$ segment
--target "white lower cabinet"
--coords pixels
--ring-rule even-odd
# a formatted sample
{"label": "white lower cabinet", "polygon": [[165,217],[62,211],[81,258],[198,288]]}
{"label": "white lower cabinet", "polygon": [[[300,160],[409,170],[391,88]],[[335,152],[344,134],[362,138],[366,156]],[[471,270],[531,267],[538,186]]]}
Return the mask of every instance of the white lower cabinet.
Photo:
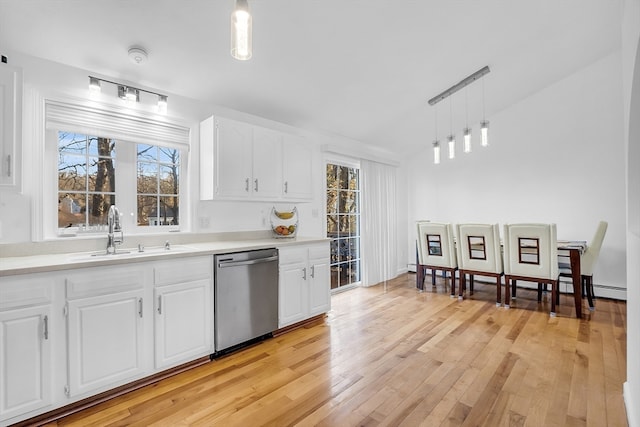
{"label": "white lower cabinet", "polygon": [[155,322],[155,369],[165,368],[189,361],[213,353],[213,291],[213,268],[211,255],[158,263],[154,268]]}
{"label": "white lower cabinet", "polygon": [[323,242],[314,244],[284,247],[279,249],[279,324],[280,328],[302,321],[319,314],[329,311],[330,307],[329,253],[329,242]]}
{"label": "white lower cabinet", "polygon": [[27,275],[13,278],[4,278],[0,288],[0,425],[5,425],[5,421],[20,415],[39,410],[44,411],[52,404],[52,340],[65,340],[52,332],[52,297],[55,281],[48,276],[38,275]]}
{"label": "white lower cabinet", "polygon": [[153,320],[145,296],[145,283],[148,277],[142,264],[130,264],[122,267],[92,268],[79,270],[66,277],[67,304],[65,309],[67,316],[67,333],[68,381],[66,392],[69,397],[73,397],[113,386],[117,386],[144,376],[149,370],[145,336],[145,324]]}

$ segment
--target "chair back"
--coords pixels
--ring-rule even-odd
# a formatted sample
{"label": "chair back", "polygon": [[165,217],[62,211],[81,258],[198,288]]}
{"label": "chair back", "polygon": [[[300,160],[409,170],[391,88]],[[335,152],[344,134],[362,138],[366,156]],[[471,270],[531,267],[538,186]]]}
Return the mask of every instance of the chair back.
{"label": "chair back", "polygon": [[557,233],[555,224],[504,224],[504,275],[511,275],[534,278],[557,280],[559,274],[557,256]]}
{"label": "chair back", "polygon": [[503,272],[503,264],[499,230],[498,224],[456,224],[457,246],[457,257],[460,269],[502,274]]}
{"label": "chair back", "polygon": [[600,221],[593,237],[586,250],[582,255],[581,260],[581,275],[588,276],[592,276],[595,264],[598,258],[604,237],[608,227],[608,223],[605,221]]}
{"label": "chair back", "polygon": [[447,223],[438,223],[423,221],[417,222],[418,244],[418,253],[419,263],[423,265],[452,268],[457,268],[457,262],[453,234],[453,227]]}

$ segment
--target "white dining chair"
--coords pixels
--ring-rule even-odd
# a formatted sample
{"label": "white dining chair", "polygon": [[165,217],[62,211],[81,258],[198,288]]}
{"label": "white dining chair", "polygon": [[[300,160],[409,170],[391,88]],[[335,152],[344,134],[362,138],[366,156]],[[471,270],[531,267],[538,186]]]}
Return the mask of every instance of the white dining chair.
{"label": "white dining chair", "polygon": [[457,243],[456,247],[459,266],[459,299],[462,299],[466,286],[466,275],[469,274],[469,293],[473,296],[474,275],[487,276],[495,278],[497,288],[496,305],[500,306],[502,302],[501,297],[502,277],[504,272],[500,236],[498,224],[456,224]]}
{"label": "white dining chair", "polygon": [[557,232],[555,224],[504,224],[504,259],[505,289],[505,307],[509,308],[511,299],[510,290],[510,283],[515,293],[517,280],[533,281],[538,283],[538,301],[540,297],[542,284],[551,284],[552,291],[550,316],[556,316],[556,301],[558,290],[558,283],[559,273],[557,249]]}
{"label": "white dining chair", "polygon": [[[595,297],[593,287],[593,271],[601,249],[602,245],[608,226],[608,222],[604,221],[600,221],[592,239],[588,244],[587,249],[580,255],[580,266],[582,294],[587,296],[590,311],[596,310],[593,300]],[[572,277],[571,267],[570,263],[560,261],[559,265],[560,277]],[[560,259],[567,258],[561,256]]]}
{"label": "white dining chair", "polygon": [[[439,270],[451,274],[451,297],[455,297],[455,275],[458,268],[454,242],[453,228],[451,224],[447,223],[437,223],[426,221],[417,221],[418,247],[418,263],[417,267],[423,278],[426,269],[430,269],[432,277],[432,286],[436,287],[435,273]],[[418,285],[422,289],[423,283]]]}

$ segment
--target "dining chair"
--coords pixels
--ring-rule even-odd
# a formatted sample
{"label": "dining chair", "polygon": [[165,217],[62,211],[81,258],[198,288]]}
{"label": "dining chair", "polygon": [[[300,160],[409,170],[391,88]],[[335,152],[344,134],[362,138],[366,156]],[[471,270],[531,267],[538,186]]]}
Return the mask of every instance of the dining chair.
{"label": "dining chair", "polygon": [[[602,245],[608,226],[608,222],[604,221],[600,221],[592,239],[588,244],[587,249],[580,255],[581,290],[583,297],[586,293],[590,311],[596,310],[593,300],[595,297],[593,287],[593,271],[601,249]],[[559,259],[559,271],[561,277],[572,277],[571,267],[570,263],[566,262],[566,257],[560,254]]]}
{"label": "dining chair", "polygon": [[[426,269],[430,269],[432,276],[432,286],[436,287],[436,271],[443,271],[445,275],[448,271],[451,275],[451,297],[455,297],[455,273],[458,268],[454,242],[453,229],[452,225],[448,223],[437,223],[426,221],[417,221],[418,247],[418,263],[417,268],[420,272],[423,280]],[[422,282],[419,286],[422,290],[424,286]]]}
{"label": "dining chair", "polygon": [[456,247],[459,266],[459,299],[463,299],[463,294],[466,287],[466,275],[469,274],[469,293],[473,296],[474,275],[487,276],[495,278],[497,289],[496,305],[500,306],[502,302],[501,297],[502,277],[504,273],[500,236],[498,224],[456,224],[457,243]]}
{"label": "dining chair", "polygon": [[552,292],[550,316],[554,317],[556,313],[556,301],[558,290],[559,271],[557,253],[557,232],[555,224],[528,224],[504,224],[504,263],[505,285],[505,307],[509,308],[511,299],[510,290],[510,282],[515,294],[517,280],[533,281],[538,283],[538,301],[541,300],[542,284],[551,284]]}

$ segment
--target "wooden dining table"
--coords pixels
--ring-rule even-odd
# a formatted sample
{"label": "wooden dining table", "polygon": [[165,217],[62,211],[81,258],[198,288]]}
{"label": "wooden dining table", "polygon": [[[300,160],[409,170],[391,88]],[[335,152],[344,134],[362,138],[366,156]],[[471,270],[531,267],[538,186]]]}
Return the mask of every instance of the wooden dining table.
{"label": "wooden dining table", "polygon": [[[587,246],[586,241],[574,240],[557,240],[557,246],[558,250],[568,252],[570,262],[572,283],[575,308],[577,318],[582,318],[582,292],[581,269],[580,262],[581,254],[586,250]],[[416,280],[416,287],[422,290],[424,287],[424,280],[425,272],[419,263],[418,257],[416,257],[416,271],[417,275]]]}

